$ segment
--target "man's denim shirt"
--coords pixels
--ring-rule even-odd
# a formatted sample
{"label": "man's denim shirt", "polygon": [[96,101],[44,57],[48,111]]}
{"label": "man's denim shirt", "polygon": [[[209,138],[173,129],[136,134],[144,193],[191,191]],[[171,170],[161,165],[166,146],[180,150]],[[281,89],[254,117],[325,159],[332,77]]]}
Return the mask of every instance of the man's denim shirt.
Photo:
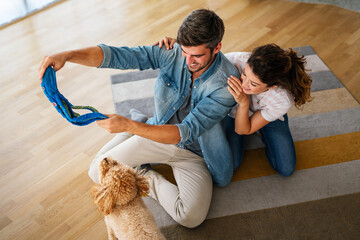
{"label": "man's denim shirt", "polygon": [[[194,80],[191,91],[192,95],[191,100],[191,111],[183,121],[177,125],[180,133],[181,139],[177,146],[182,148],[186,145],[191,143],[198,138],[205,161],[215,183],[220,186],[225,186],[230,182],[233,174],[234,166],[230,149],[225,133],[225,118],[228,113],[235,104],[234,99],[227,89],[227,78],[231,75],[239,77],[238,71],[226,58],[220,51],[211,65],[201,76]],[[165,124],[181,106],[186,98],[192,82],[191,74],[182,53],[180,45],[176,44],[172,50],[161,49],[157,46],[147,46],[130,48],[128,47],[113,47],[102,44],[100,44],[104,54],[104,58],[100,68],[133,69],[145,70],[161,68],[154,89],[154,116],[147,121],[148,124],[157,125]]]}

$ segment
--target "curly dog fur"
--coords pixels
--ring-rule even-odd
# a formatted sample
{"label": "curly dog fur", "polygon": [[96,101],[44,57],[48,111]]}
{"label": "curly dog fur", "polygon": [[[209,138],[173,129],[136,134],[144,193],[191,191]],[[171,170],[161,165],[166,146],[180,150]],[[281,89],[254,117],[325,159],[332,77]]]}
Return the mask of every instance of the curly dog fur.
{"label": "curly dog fur", "polygon": [[127,166],[121,164],[109,158],[104,158],[99,165],[100,174],[99,179],[101,184],[94,184],[92,191],[94,202],[98,207],[99,211],[105,215],[105,220],[107,227],[109,239],[145,239],[153,240],[158,239],[165,239],[158,228],[152,215],[145,205],[141,197],[147,195],[149,190],[149,185],[146,179],[142,174]]}

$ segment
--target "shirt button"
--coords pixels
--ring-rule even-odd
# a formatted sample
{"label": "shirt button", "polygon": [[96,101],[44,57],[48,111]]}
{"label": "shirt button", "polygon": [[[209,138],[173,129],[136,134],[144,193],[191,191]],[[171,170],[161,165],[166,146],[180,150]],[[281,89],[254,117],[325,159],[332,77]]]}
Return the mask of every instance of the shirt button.
{"label": "shirt button", "polygon": [[162,120],[162,123],[164,123],[164,120]]}
{"label": "shirt button", "polygon": [[175,106],[174,108],[173,106],[173,110],[176,110]]}
{"label": "shirt button", "polygon": [[196,88],[196,86],[193,87]]}
{"label": "shirt button", "polygon": [[170,86],[170,83],[166,84],[169,86]]}
{"label": "shirt button", "polygon": [[182,98],[185,98],[185,96],[182,96]]}

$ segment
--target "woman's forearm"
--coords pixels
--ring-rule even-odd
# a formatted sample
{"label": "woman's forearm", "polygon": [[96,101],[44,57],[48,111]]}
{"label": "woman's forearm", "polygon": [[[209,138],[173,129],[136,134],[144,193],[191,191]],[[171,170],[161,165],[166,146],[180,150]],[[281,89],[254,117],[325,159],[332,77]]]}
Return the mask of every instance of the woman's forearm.
{"label": "woman's forearm", "polygon": [[249,116],[249,105],[245,104],[246,105],[239,105],[237,109],[235,120],[235,132],[238,134],[242,135],[246,135],[250,134],[251,126],[251,124]]}

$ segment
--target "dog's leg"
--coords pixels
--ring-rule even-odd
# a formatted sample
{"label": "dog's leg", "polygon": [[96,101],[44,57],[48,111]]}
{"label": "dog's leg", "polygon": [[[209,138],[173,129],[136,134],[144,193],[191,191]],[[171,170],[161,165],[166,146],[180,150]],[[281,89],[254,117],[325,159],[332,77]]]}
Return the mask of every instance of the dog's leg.
{"label": "dog's leg", "polygon": [[115,234],[110,222],[107,218],[106,216],[105,218],[105,222],[107,227],[108,235],[108,239],[111,240],[118,240],[118,239]]}
{"label": "dog's leg", "polygon": [[109,240],[118,240],[118,238],[116,237],[114,232],[112,228],[111,229],[111,233],[109,237]]}

